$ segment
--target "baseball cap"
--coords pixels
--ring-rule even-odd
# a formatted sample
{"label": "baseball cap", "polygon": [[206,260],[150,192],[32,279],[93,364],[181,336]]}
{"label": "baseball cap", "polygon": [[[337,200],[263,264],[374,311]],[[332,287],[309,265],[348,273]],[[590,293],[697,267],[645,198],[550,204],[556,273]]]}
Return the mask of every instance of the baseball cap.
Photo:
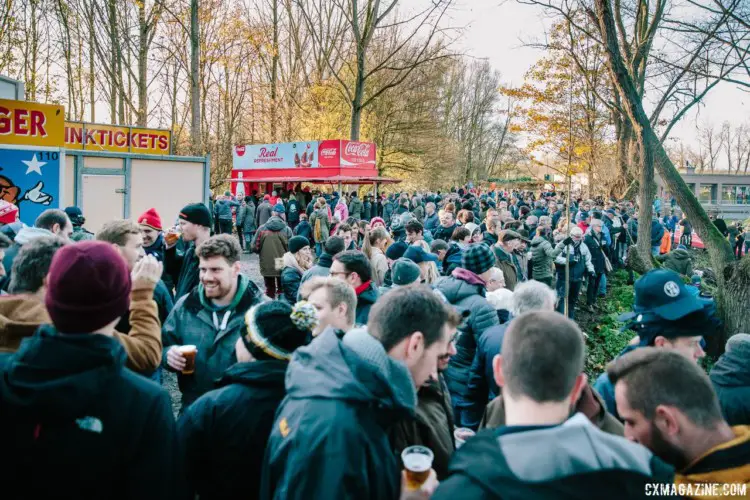
{"label": "baseball cap", "polygon": [[412,261],[417,264],[423,262],[427,261],[436,262],[439,260],[437,255],[430,253],[426,252],[421,246],[415,245],[410,245],[407,249],[403,255],[403,257]]}
{"label": "baseball cap", "polygon": [[620,320],[628,320],[644,313],[651,313],[663,319],[671,321],[677,320],[704,308],[705,302],[690,293],[679,275],[674,271],[663,269],[656,269],[644,274],[635,284],[635,295],[634,312],[620,316]]}

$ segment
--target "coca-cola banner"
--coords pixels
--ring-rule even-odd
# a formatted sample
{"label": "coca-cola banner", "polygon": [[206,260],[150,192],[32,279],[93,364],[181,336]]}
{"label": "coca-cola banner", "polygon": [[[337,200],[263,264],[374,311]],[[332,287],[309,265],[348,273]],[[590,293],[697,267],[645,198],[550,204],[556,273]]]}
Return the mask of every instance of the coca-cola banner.
{"label": "coca-cola banner", "polygon": [[318,141],[247,145],[239,145],[234,147],[233,156],[233,169],[237,170],[258,169],[268,169],[311,168],[318,167]]}
{"label": "coca-cola banner", "polygon": [[353,168],[374,169],[376,164],[376,148],[374,143],[359,142],[335,139],[329,140],[287,143],[248,145],[239,145],[234,147],[233,156],[233,170],[316,168]]}
{"label": "coca-cola banner", "polygon": [[374,168],[376,165],[376,149],[374,143],[370,143],[341,140],[341,167],[357,167]]}

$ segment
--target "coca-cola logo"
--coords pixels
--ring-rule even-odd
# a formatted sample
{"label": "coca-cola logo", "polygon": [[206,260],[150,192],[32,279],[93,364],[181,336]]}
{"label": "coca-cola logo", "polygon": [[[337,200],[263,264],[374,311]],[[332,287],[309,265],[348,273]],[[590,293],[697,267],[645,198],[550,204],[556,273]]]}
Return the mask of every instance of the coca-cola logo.
{"label": "coca-cola logo", "polygon": [[244,145],[239,145],[235,147],[235,148],[237,156],[243,157],[242,156],[245,154],[246,150],[246,146]]}
{"label": "coca-cola logo", "polygon": [[325,148],[320,151],[320,155],[326,157],[332,157],[336,156],[337,152],[337,148]]}
{"label": "coca-cola logo", "polygon": [[366,158],[370,156],[371,143],[363,143],[351,142],[346,145],[345,150],[345,154],[351,156]]}

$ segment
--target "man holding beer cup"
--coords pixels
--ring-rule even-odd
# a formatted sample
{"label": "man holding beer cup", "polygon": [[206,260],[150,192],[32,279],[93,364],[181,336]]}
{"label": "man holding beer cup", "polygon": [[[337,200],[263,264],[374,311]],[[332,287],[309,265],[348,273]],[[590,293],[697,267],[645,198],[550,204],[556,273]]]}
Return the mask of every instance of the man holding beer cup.
{"label": "man holding beer cup", "polygon": [[[279,408],[266,450],[261,498],[399,499],[402,489],[403,464],[394,454],[386,433],[388,427],[398,420],[413,414],[417,399],[416,388],[422,386],[436,369],[440,356],[449,351],[453,335],[461,318],[451,307],[445,304],[427,287],[408,287],[389,292],[372,307],[367,328],[350,330],[340,338],[332,328],[327,329],[310,344],[295,351],[287,372],[287,397]],[[417,490],[405,494],[423,496],[426,489],[434,486],[435,473],[428,467],[420,472],[427,483],[417,487],[415,478],[409,484]]]}
{"label": "man holding beer cup", "polygon": [[[164,255],[164,262],[166,270],[171,276],[175,286],[175,301],[189,293],[199,284],[199,267],[196,255],[196,249],[210,237],[210,229],[212,222],[211,215],[207,207],[201,203],[194,203],[185,206],[179,214],[179,229],[172,229],[165,234],[165,241],[166,249]],[[176,244],[181,237],[186,244],[184,253],[177,252]]]}
{"label": "man holding beer cup", "polygon": [[263,294],[248,277],[240,274],[240,261],[241,249],[236,238],[230,235],[215,235],[197,248],[200,273],[200,285],[178,301],[162,329],[164,348],[163,364],[165,368],[178,373],[178,382],[182,397],[183,410],[204,393],[215,388],[214,381],[219,378],[228,367],[236,362],[235,345],[244,328],[244,315],[250,308],[263,300]]}

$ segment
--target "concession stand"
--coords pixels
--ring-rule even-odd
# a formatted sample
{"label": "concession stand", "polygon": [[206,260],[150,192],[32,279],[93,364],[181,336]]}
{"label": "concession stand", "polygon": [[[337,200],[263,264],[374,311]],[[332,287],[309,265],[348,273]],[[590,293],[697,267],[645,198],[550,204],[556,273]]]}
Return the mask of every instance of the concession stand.
{"label": "concession stand", "polygon": [[378,175],[376,164],[376,145],[372,143],[336,139],[329,140],[266,144],[242,145],[235,146],[233,153],[233,169],[231,175],[232,193],[238,196],[248,195],[254,191],[269,193],[275,189],[284,189],[299,188],[301,183],[326,184],[336,187],[340,193],[343,186],[373,184],[373,193],[377,196],[378,184],[397,183],[401,180],[382,177]]}

